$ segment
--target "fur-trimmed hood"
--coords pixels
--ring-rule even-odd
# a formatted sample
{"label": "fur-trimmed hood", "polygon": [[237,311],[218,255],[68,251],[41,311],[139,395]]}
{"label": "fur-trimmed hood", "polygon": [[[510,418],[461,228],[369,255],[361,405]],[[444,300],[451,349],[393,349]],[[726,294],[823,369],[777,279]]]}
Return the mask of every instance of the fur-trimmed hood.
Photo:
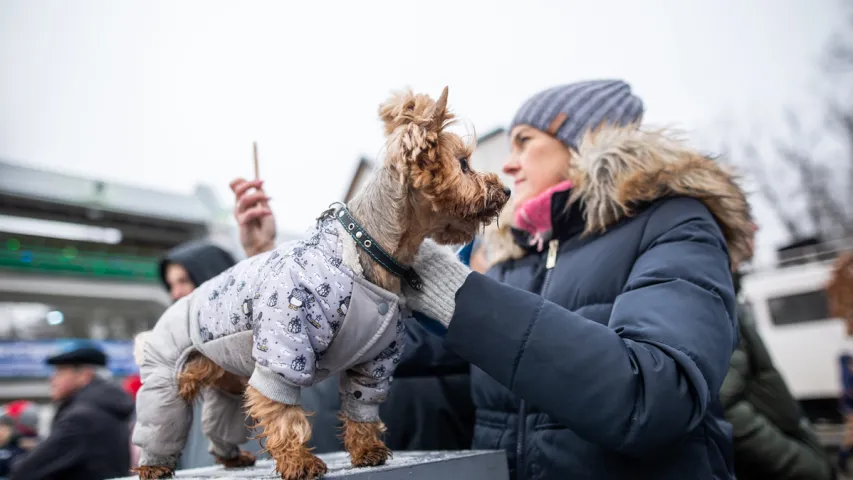
{"label": "fur-trimmed hood", "polygon": [[[604,126],[587,134],[581,142],[567,174],[574,185],[569,202],[582,201],[585,223],[584,235],[601,233],[624,218],[632,216],[638,207],[668,196],[686,196],[696,198],[705,204],[721,228],[728,245],[732,264],[738,264],[751,256],[749,240],[753,234],[753,226],[749,204],[735,174],[717,161],[692,149],[671,132]],[[515,205],[511,203],[504,208],[499,222],[485,231],[485,241],[490,265],[525,256],[525,250],[515,243],[511,228]]]}

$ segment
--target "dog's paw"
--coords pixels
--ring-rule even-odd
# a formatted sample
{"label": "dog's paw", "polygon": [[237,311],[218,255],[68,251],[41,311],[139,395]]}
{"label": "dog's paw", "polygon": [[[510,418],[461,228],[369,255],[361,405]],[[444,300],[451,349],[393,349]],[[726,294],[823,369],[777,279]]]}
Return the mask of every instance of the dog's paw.
{"label": "dog's paw", "polygon": [[226,468],[238,468],[254,466],[256,462],[256,457],[252,454],[246,451],[240,450],[238,456],[230,459],[226,459],[216,456],[215,459],[216,463],[223,465]]}
{"label": "dog's paw", "polygon": [[351,458],[351,464],[355,467],[368,467],[384,465],[389,458],[391,458],[392,454],[391,450],[382,443],[381,442],[377,442],[364,449],[359,449],[354,452],[350,452]]}
{"label": "dog's paw", "polygon": [[277,463],[279,466],[279,472],[283,480],[309,480],[321,478],[328,470],[326,464],[319,458],[307,452],[298,459],[288,459],[289,461],[282,463]]}
{"label": "dog's paw", "polygon": [[174,476],[174,472],[171,468],[164,466],[140,466],[131,470],[133,473],[137,474],[139,479],[162,479],[171,478]]}

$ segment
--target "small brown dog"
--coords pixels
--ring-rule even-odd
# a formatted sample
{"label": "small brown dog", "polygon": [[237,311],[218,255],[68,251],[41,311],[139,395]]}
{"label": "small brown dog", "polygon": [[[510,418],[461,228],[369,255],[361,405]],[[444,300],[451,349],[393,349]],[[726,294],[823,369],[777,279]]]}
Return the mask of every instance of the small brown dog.
{"label": "small brown dog", "polygon": [[299,403],[299,389],[341,371],[343,441],[354,467],[382,465],[391,454],[380,438],[385,427],[378,417],[378,406],[386,398],[392,374],[405,343],[400,294],[402,280],[417,287],[418,277],[408,266],[426,237],[447,245],[469,241],[480,227],[496,218],[510,195],[495,174],[476,173],[468,162],[473,148],[446,128],[455,118],[448,112],[446,87],[437,101],[409,92],[397,94],[378,108],[385,127],[387,154],[384,162],[347,209],[343,204],[324,213],[309,238],[246,260],[203,285],[171,307],[141,344],[140,365],[143,385],[137,396],[138,414],[133,442],[143,450],[137,472],[140,478],[170,477],[189,430],[192,402],[203,396],[203,427],[217,461],[228,467],[252,465],[255,457],[237,447],[247,435],[237,395],[244,393],[246,411],[264,431],[260,434],[283,480],[312,478],[326,473],[326,465],[305,446],[311,435],[309,422]]}

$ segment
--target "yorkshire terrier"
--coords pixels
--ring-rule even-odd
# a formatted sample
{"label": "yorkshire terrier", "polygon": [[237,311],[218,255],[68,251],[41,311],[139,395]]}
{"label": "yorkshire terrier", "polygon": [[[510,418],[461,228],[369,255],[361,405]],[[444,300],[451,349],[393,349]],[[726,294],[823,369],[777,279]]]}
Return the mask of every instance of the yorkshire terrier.
{"label": "yorkshire terrier", "polygon": [[378,405],[386,399],[394,369],[400,360],[405,340],[402,313],[407,313],[400,295],[403,280],[417,288],[419,279],[409,266],[426,237],[444,245],[468,242],[480,228],[496,218],[510,195],[496,175],[476,172],[469,163],[473,147],[447,128],[455,119],[447,108],[447,87],[437,100],[410,91],[395,94],[378,108],[386,133],[386,160],[347,207],[341,204],[325,212],[307,238],[246,260],[204,284],[169,309],[141,342],[140,367],[143,385],[137,396],[138,417],[133,440],[143,451],[136,473],[143,479],[171,477],[191,424],[192,402],[203,396],[203,425],[218,463],[231,467],[254,465],[254,456],[238,448],[246,436],[242,406],[262,430],[261,437],[283,480],[315,478],[324,474],[328,467],[306,446],[312,430],[299,401],[300,389],[341,371],[342,437],[353,467],[382,465],[392,454],[380,438],[386,427],[378,417]]}

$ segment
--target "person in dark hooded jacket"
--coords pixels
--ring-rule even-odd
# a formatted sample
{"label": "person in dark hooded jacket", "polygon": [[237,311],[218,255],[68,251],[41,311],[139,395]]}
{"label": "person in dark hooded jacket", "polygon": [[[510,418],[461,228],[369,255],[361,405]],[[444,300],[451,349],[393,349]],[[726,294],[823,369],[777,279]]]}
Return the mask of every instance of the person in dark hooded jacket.
{"label": "person in dark hooded jacket", "polygon": [[410,308],[446,325],[445,347],[471,363],[476,420],[473,448],[506,450],[512,479],[633,479],[670,480],[734,478],[731,427],[724,419],[719,394],[737,340],[736,303],[729,266],[744,259],[751,227],[750,209],[742,189],[720,164],[695,151],[670,133],[639,128],[644,106],[627,83],[617,80],[595,80],[554,87],[532,96],[517,112],[510,130],[511,153],[503,171],[515,179],[511,205],[486,236],[487,259],[494,264],[485,276],[468,270],[451,251],[428,241],[423,244],[412,265],[422,279],[422,289],[402,288]]}
{"label": "person in dark hooded jacket", "polygon": [[160,261],[160,277],[174,302],[192,292],[195,288],[231,267],[236,263],[233,257],[223,249],[210,243],[202,241],[194,241],[179,245],[172,250]]}
{"label": "person in dark hooded jacket", "polygon": [[127,476],[130,471],[130,452],[128,448],[129,423],[134,407],[132,400],[120,387],[100,377],[97,371],[105,367],[108,358],[98,347],[85,342],[66,352],[48,359],[48,363],[56,368],[51,380],[52,398],[58,404],[49,436],[14,464],[9,480],[99,480]]}

